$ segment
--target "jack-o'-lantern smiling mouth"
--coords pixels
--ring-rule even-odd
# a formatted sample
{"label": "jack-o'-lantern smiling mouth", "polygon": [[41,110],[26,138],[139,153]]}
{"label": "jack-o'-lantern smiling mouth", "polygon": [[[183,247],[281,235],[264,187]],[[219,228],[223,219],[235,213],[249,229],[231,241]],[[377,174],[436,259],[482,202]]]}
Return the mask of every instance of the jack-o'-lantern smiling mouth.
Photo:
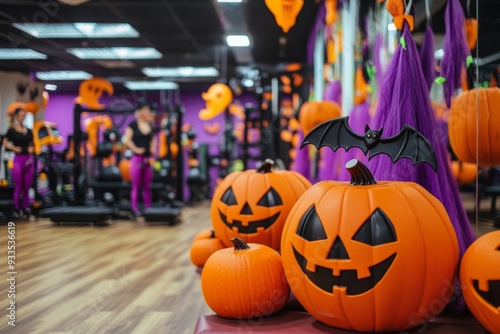
{"label": "jack-o'-lantern smiling mouth", "polygon": [[220,217],[223,223],[230,229],[237,228],[238,232],[244,234],[250,234],[258,232],[258,228],[262,228],[265,230],[272,226],[278,218],[281,212],[279,212],[270,217],[264,219],[253,221],[249,221],[247,226],[243,225],[241,220],[234,220],[230,223],[225,215],[219,210]]}
{"label": "jack-o'-lantern smiling mouth", "polygon": [[307,265],[307,259],[292,246],[293,251],[297,262],[310,281],[319,288],[328,293],[333,293],[333,286],[346,287],[346,295],[357,295],[362,294],[374,288],[377,284],[385,275],[396,257],[395,253],[379,263],[374,265],[369,268],[371,276],[362,279],[358,279],[357,270],[341,270],[339,275],[334,275],[333,269],[316,265],[316,272],[309,271],[306,267]]}
{"label": "jack-o'-lantern smiling mouth", "polygon": [[500,280],[489,280],[488,283],[488,291],[483,291],[479,289],[479,281],[477,280],[472,280],[473,285],[474,289],[479,296],[481,296],[482,299],[495,308],[500,308]]}

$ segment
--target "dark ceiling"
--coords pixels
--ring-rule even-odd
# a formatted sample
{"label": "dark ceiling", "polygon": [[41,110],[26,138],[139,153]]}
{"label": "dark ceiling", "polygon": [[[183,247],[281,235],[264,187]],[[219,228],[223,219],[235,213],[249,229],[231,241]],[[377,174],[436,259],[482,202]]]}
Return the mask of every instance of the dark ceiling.
{"label": "dark ceiling", "polygon": [[[228,76],[232,74],[237,63],[231,50],[226,48],[224,24],[226,19],[216,0],[95,0],[76,6],[65,5],[54,0],[41,1],[25,0],[0,1],[0,48],[11,47],[31,48],[48,56],[47,60],[0,61],[0,69],[21,71],[26,73],[39,71],[62,70],[81,70],[118,81],[125,78],[146,79],[140,70],[144,67],[216,66],[223,75],[227,67]],[[243,11],[252,40],[251,56],[253,64],[272,64],[292,62],[304,62],[306,57],[305,45],[319,5],[311,0],[306,0],[295,27],[287,34],[287,43],[280,53],[278,40],[283,34],[277,26],[271,13],[265,5],[264,0],[251,0],[237,6],[246,6]],[[18,30],[10,25],[15,22],[37,22],[60,23],[85,22],[114,23],[126,22],[139,32],[141,38],[99,39],[37,39]],[[66,48],[77,47],[153,47],[163,54],[162,59],[146,60],[133,60],[134,68],[108,69],[91,60],[82,60],[66,52]],[[59,87],[65,87],[59,82]]]}
{"label": "dark ceiling", "polygon": [[[215,66],[228,76],[235,75],[236,66],[241,65],[232,49],[226,49],[224,37],[228,28],[234,28],[234,23],[228,22],[226,15],[231,15],[230,11],[221,10],[216,0],[93,0],[77,6],[69,6],[54,0],[12,0],[0,2],[0,48],[18,47],[30,48],[48,55],[48,60],[8,60],[0,61],[0,70],[14,70],[27,73],[54,70],[85,70],[93,75],[111,78],[115,83],[130,78],[142,80],[146,79],[140,70],[144,67],[201,66]],[[280,46],[279,39],[285,36],[276,24],[273,16],[266,6],[264,0],[243,0],[243,24],[251,35],[252,45],[250,54],[252,66],[274,65],[291,62],[305,62],[307,40],[316,16],[319,4],[312,0],[304,0],[304,7],[297,18],[297,24],[286,34],[286,43]],[[113,23],[128,22],[140,33],[140,38],[100,39],[38,39],[22,33],[11,25],[15,22],[46,22],[55,23],[88,22]],[[132,60],[134,67],[109,69],[91,60],[82,60],[64,51],[71,47],[102,47],[108,46],[153,47],[163,54],[163,58],[154,60]],[[479,56],[483,58],[500,52],[500,0],[479,0]],[[433,8],[433,28],[437,35],[444,33],[444,10],[447,0],[430,0]],[[360,0],[362,12],[369,6],[376,6],[376,0]],[[425,24],[425,17],[416,17],[417,31],[422,31]],[[422,13],[424,0],[414,0],[415,12]],[[60,88],[74,91],[76,83],[58,83]],[[471,12],[475,15],[475,1],[472,0]],[[488,65],[498,67],[498,59]],[[196,87],[190,82],[189,87]]]}

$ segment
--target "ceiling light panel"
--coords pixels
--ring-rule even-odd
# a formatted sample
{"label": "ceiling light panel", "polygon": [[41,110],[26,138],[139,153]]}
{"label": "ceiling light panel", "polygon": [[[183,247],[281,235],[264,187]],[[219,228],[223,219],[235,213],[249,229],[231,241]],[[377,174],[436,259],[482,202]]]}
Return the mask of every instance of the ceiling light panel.
{"label": "ceiling light panel", "polygon": [[219,75],[219,71],[214,67],[179,67],[171,68],[151,67],[147,67],[142,70],[144,74],[150,77],[180,78],[191,78],[212,77],[216,77]]}
{"label": "ceiling light panel", "polygon": [[178,85],[174,82],[170,81],[126,81],[124,85],[125,85],[125,87],[131,90],[174,90],[178,89]]}
{"label": "ceiling light panel", "polygon": [[250,41],[248,36],[246,35],[228,35],[226,38],[226,39],[228,46],[233,47],[247,47],[250,45]]}
{"label": "ceiling light panel", "polygon": [[68,52],[72,54],[81,59],[158,59],[162,58],[162,54],[155,49],[150,47],[141,48],[133,47],[112,47],[110,48],[75,48],[67,49],[67,53]]}
{"label": "ceiling light panel", "polygon": [[83,22],[78,22],[76,23],[13,23],[13,26],[37,38],[134,38],[139,36],[139,33],[131,26],[127,23],[105,23]]}
{"label": "ceiling light panel", "polygon": [[19,60],[26,59],[47,59],[47,55],[38,52],[31,49],[4,48],[0,48],[0,60]]}
{"label": "ceiling light panel", "polygon": [[41,80],[51,81],[62,80],[83,80],[88,79],[92,77],[92,75],[86,72],[82,71],[49,71],[47,72],[38,72],[36,73],[36,77]]}

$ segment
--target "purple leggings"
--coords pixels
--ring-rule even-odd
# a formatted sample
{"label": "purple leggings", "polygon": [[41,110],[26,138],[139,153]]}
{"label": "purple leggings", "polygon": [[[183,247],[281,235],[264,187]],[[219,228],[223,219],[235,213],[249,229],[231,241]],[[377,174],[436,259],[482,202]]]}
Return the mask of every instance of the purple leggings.
{"label": "purple leggings", "polygon": [[131,207],[133,212],[136,213],[138,212],[138,203],[139,189],[142,188],[142,200],[145,208],[149,208],[151,205],[151,190],[150,188],[153,176],[152,168],[149,163],[149,157],[145,157],[140,155],[133,155],[131,159],[130,175],[132,188],[131,191]]}
{"label": "purple leggings", "polygon": [[[34,174],[34,161],[32,156],[28,154],[16,154],[13,162],[12,177],[14,184],[14,195],[13,193],[14,206],[16,210],[29,208],[30,201],[29,196],[29,189],[32,183]],[[20,205],[20,198],[21,192],[23,196],[22,205]]]}

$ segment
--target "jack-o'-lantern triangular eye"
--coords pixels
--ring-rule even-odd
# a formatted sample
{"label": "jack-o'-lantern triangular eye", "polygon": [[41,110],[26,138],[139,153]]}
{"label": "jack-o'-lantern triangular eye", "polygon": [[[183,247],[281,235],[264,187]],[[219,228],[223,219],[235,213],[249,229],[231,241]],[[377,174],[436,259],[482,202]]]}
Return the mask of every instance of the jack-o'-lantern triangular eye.
{"label": "jack-o'-lantern triangular eye", "polygon": [[500,251],[500,245],[499,245],[496,250],[499,251]]}
{"label": "jack-o'-lantern triangular eye", "polygon": [[237,203],[232,187],[229,187],[225,192],[222,197],[221,200],[221,202],[226,204],[227,205],[236,205]]}
{"label": "jack-o'-lantern triangular eye", "polygon": [[368,245],[375,246],[397,241],[397,239],[393,224],[384,212],[379,208],[373,212],[373,213],[361,227],[356,233],[352,240],[354,240]]}
{"label": "jack-o'-lantern triangular eye", "polygon": [[259,206],[270,207],[281,205],[282,205],[282,201],[281,198],[277,192],[272,186],[264,195],[259,201],[257,205]]}
{"label": "jack-o'-lantern triangular eye", "polygon": [[309,241],[323,240],[327,238],[323,225],[317,213],[314,204],[302,217],[298,225],[297,234],[306,240]]}

